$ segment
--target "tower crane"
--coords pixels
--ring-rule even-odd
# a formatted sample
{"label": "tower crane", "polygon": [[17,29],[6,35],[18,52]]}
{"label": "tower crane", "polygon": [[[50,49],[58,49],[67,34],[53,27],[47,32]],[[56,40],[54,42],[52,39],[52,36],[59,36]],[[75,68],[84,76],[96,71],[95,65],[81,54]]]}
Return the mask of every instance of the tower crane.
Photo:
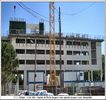
{"label": "tower crane", "polygon": [[50,2],[49,5],[49,24],[50,38],[50,73],[49,84],[47,84],[51,86],[55,86],[59,85],[58,79],[56,75],[56,71],[55,64],[56,63],[55,58],[55,25],[54,20],[55,22],[54,8],[54,2]]}

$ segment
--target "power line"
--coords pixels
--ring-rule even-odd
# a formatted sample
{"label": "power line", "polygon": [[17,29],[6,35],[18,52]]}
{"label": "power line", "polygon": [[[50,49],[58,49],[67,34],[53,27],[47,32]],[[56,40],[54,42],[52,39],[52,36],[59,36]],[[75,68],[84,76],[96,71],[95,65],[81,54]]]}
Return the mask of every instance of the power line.
{"label": "power line", "polygon": [[64,15],[67,15],[74,16],[79,14],[87,10],[92,7],[95,3],[95,2],[91,4],[87,7],[82,9],[77,12],[68,14],[69,13],[65,13],[61,12],[63,16]]}
{"label": "power line", "polygon": [[[49,20],[47,20],[48,18],[43,15],[42,15],[28,7],[25,4],[17,2],[20,7],[27,11],[29,13],[33,16],[37,18],[42,19],[43,21],[45,21],[45,22],[49,22]],[[34,14],[36,13],[38,15],[42,17],[43,17],[43,18],[40,18]],[[55,21],[55,22],[58,22],[58,21]],[[44,18],[46,18],[44,19]]]}
{"label": "power line", "polygon": [[49,17],[45,17],[44,15],[42,15],[39,13],[28,7],[23,3],[21,2],[22,5],[28,9],[42,17],[46,18],[47,20],[48,18]]}
{"label": "power line", "polygon": [[17,3],[18,5],[29,13],[33,16],[39,19],[37,16],[25,8],[18,2]]}
{"label": "power line", "polygon": [[[33,16],[40,20],[42,19],[43,20],[47,22],[49,22],[49,21],[42,18],[40,18],[34,14],[35,12],[34,11],[32,12],[30,8],[25,7],[25,4],[24,6],[18,2],[17,2],[19,6],[25,10]],[[38,15],[43,16],[41,14]],[[33,12],[34,12],[34,13],[33,14]],[[37,15],[37,12],[36,13]]]}
{"label": "power line", "polygon": [[[27,11],[29,13],[33,16],[40,20],[43,19],[44,21],[49,22],[49,20],[47,20],[49,18],[44,16],[44,15],[41,15],[41,14],[26,6],[24,3],[21,2],[21,3],[17,2],[20,7]],[[95,2],[89,5],[89,6],[77,12],[79,12],[71,13],[71,14],[68,14],[68,13],[63,13],[63,12],[61,12],[62,15],[69,15],[70,16],[71,15],[71,16],[77,15],[85,11],[91,7],[95,4]],[[56,7],[54,9],[57,13],[59,12],[58,9]],[[41,18],[38,17],[38,16],[35,15],[35,13],[40,16]],[[58,21],[55,21],[55,22],[58,22]],[[44,18],[46,18],[44,19]],[[43,18],[42,18],[43,17]]]}

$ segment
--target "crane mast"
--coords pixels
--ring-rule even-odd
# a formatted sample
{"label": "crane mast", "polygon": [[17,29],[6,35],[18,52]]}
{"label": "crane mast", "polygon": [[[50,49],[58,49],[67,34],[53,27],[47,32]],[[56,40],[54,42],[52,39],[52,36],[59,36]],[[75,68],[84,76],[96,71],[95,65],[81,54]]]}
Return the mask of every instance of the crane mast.
{"label": "crane mast", "polygon": [[54,86],[58,85],[58,80],[56,76],[56,72],[55,63],[56,65],[55,56],[55,22],[54,24],[55,20],[54,17],[55,19],[54,12],[54,2],[50,2],[49,5],[49,24],[50,38],[50,72],[49,85]]}

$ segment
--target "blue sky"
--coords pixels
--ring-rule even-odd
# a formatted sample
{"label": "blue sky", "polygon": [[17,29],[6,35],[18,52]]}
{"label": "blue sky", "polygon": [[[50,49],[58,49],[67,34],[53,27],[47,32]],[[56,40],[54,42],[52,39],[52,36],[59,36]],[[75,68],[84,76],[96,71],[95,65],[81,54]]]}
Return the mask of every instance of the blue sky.
{"label": "blue sky", "polygon": [[[55,32],[58,32],[58,11],[57,11],[59,7],[61,8],[61,12],[62,28],[62,33],[66,34],[75,33],[85,34],[94,35],[104,35],[104,2],[55,2],[55,9],[56,7],[55,14]],[[39,23],[40,19],[49,20],[49,3],[47,2],[23,2],[25,5],[33,10],[46,17],[48,18],[46,18],[42,17],[37,14],[34,15],[38,17],[33,17],[32,15],[27,12],[22,8],[15,2],[2,2],[1,6],[1,10],[2,14],[1,13],[2,21],[2,36],[6,36],[8,34],[9,26],[9,21],[11,17],[14,17],[14,5],[16,5],[16,10],[15,14],[16,18],[23,18],[25,19],[27,23],[35,23],[35,24]],[[49,23],[46,21],[44,21],[45,25],[45,31],[49,32]],[[104,48],[104,46],[101,47]],[[104,53],[104,51],[101,52]]]}

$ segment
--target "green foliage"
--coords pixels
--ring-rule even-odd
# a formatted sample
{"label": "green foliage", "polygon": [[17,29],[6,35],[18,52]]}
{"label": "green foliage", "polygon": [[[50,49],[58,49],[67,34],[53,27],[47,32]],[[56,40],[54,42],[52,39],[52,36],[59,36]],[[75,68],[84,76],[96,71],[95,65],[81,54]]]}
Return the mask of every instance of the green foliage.
{"label": "green foliage", "polygon": [[2,56],[1,57],[2,59],[1,63],[2,61],[1,66],[2,66],[1,69],[2,67],[1,76],[1,80],[2,78],[1,83],[3,84],[7,83],[11,81],[15,78],[15,73],[13,73],[17,71],[16,70],[19,64],[18,59],[16,57],[16,53],[13,47],[10,43],[6,42],[2,42],[1,49]]}
{"label": "green foliage", "polygon": [[84,80],[87,81],[88,79],[88,72],[84,72]]}
{"label": "green foliage", "polygon": [[94,81],[97,81],[101,79],[101,72],[99,71],[94,71],[93,73],[93,77]]}

